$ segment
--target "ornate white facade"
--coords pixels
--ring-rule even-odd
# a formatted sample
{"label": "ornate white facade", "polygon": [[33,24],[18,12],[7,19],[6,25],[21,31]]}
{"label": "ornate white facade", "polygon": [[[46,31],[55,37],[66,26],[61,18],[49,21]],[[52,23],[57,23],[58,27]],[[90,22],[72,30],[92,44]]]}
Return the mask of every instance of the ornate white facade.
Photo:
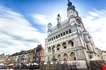
{"label": "ornate white facade", "polygon": [[68,0],[67,16],[67,19],[65,21],[61,21],[61,17],[59,13],[57,16],[57,26],[52,27],[52,25],[50,22],[48,25],[48,37],[46,39],[45,44],[47,52],[46,53],[46,60],[49,61],[64,61],[79,60],[89,60],[91,59],[96,55],[95,50],[95,46],[93,41],[92,38],[89,33],[85,28],[80,17],[79,16],[77,10],[76,10],[74,5],[72,5],[72,3]]}

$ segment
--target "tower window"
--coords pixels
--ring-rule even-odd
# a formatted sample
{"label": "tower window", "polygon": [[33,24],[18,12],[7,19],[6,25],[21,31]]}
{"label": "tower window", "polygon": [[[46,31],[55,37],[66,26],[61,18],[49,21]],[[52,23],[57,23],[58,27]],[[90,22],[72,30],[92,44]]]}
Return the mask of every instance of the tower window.
{"label": "tower window", "polygon": [[62,37],[62,32],[61,35]]}
{"label": "tower window", "polygon": [[63,35],[65,35],[65,32],[63,32]]}
{"label": "tower window", "polygon": [[56,38],[58,38],[57,35]]}
{"label": "tower window", "polygon": [[69,33],[71,33],[71,29],[69,29]]}
{"label": "tower window", "polygon": [[68,34],[68,31],[66,31],[66,34]]}
{"label": "tower window", "polygon": [[55,40],[55,37],[54,38]]}
{"label": "tower window", "polygon": [[52,39],[53,41],[53,38]]}
{"label": "tower window", "polygon": [[60,34],[57,36],[60,37]]}

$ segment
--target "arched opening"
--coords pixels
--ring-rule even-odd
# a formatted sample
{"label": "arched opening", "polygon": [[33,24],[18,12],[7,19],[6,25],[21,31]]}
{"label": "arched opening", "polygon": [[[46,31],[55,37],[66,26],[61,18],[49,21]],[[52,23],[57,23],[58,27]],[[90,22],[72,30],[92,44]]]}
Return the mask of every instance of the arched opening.
{"label": "arched opening", "polygon": [[65,52],[64,54],[64,61],[67,61],[68,60],[68,56]]}
{"label": "arched opening", "polygon": [[55,56],[53,56],[52,59],[52,61],[56,62],[55,61],[57,60]]}
{"label": "arched opening", "polygon": [[57,56],[60,61],[61,56],[59,53],[58,56]]}
{"label": "arched opening", "polygon": [[59,59],[61,55],[59,53],[58,57]]}
{"label": "arched opening", "polygon": [[71,40],[69,40],[68,43],[69,46],[73,47],[74,46],[74,42]]}
{"label": "arched opening", "polygon": [[70,56],[72,60],[76,60],[75,54],[76,53],[72,52],[71,51]]}
{"label": "arched opening", "polygon": [[69,29],[69,33],[71,33],[71,29]]}
{"label": "arched opening", "polygon": [[63,45],[64,50],[65,49],[67,48],[66,43],[67,42],[63,42],[62,47]]}
{"label": "arched opening", "polygon": [[60,44],[57,45],[57,50],[60,50]]}
{"label": "arched opening", "polygon": [[48,47],[48,52],[52,51],[51,50],[51,47]]}
{"label": "arched opening", "polygon": [[52,48],[52,52],[55,52],[55,46],[53,44]]}

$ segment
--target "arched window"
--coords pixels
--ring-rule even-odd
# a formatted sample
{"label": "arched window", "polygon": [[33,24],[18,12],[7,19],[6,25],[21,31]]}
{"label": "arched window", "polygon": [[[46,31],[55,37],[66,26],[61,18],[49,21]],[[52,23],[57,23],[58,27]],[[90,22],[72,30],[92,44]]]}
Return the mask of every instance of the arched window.
{"label": "arched window", "polygon": [[66,43],[67,42],[63,42],[62,47],[63,45],[64,50],[65,49],[67,48]]}
{"label": "arched window", "polygon": [[59,54],[58,57],[59,58],[62,56]]}
{"label": "arched window", "polygon": [[74,45],[74,43],[71,39],[70,41],[69,39],[68,44],[73,47]]}
{"label": "arched window", "polygon": [[75,56],[75,54],[76,53],[72,52],[71,51],[70,56]]}
{"label": "arched window", "polygon": [[55,46],[53,44],[52,48],[52,52],[55,52]]}
{"label": "arched window", "polygon": [[65,35],[65,32],[63,32],[63,35]]}
{"label": "arched window", "polygon": [[68,31],[66,31],[66,34],[68,34]]}
{"label": "arched window", "polygon": [[57,45],[57,50],[60,50],[60,44]]}
{"label": "arched window", "polygon": [[48,52],[52,51],[51,50],[51,47],[48,47]]}
{"label": "arched window", "polygon": [[67,61],[68,57],[68,56],[65,52],[64,54],[64,61]]}
{"label": "arched window", "polygon": [[65,53],[64,52],[64,57],[67,56],[69,56]]}
{"label": "arched window", "polygon": [[76,53],[72,52],[71,51],[70,56],[72,59],[72,60],[76,60],[75,54]]}
{"label": "arched window", "polygon": [[69,33],[71,33],[71,29],[69,29]]}

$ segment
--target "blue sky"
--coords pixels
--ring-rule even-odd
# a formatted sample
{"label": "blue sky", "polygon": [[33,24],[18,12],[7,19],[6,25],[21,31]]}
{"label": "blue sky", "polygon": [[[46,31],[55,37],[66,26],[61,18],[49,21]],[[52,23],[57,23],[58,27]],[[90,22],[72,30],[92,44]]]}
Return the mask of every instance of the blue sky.
{"label": "blue sky", "polygon": [[[66,10],[65,10],[67,6],[66,7],[67,3],[67,0],[0,0],[0,5],[2,5],[12,9],[13,10],[22,14],[23,14],[26,19],[30,22],[31,22],[31,23],[33,27],[36,27],[40,30],[38,31],[42,31],[42,33],[44,29],[41,28],[41,25],[36,24],[33,20],[32,16],[30,16],[36,13],[48,15],[50,16],[52,14],[57,13],[58,10],[64,11],[64,9],[66,13]],[[100,0],[102,1],[98,0],[71,0],[77,8],[81,16],[85,16],[85,14],[86,14],[90,11],[96,9],[105,9],[106,7],[106,0]]]}
{"label": "blue sky", "polygon": [[[49,22],[52,22],[53,25],[56,25],[56,17],[59,12],[63,18],[66,18],[67,10],[67,0],[0,0],[0,27],[1,25],[0,31],[0,35],[2,35],[0,38],[1,39],[0,46],[0,53],[11,53],[23,50],[27,50],[36,47],[36,45],[40,43],[44,45],[44,39],[45,39],[47,35],[46,31],[47,29],[46,27]],[[106,49],[104,46],[106,46],[106,40],[102,37],[105,37],[106,33],[105,30],[106,30],[105,26],[106,12],[106,0],[71,0],[74,5],[75,5],[77,10],[78,10],[80,16],[81,16],[85,26],[89,32],[90,32],[93,37],[95,44],[97,44],[96,46],[102,49]],[[10,51],[13,50],[15,51]]]}

